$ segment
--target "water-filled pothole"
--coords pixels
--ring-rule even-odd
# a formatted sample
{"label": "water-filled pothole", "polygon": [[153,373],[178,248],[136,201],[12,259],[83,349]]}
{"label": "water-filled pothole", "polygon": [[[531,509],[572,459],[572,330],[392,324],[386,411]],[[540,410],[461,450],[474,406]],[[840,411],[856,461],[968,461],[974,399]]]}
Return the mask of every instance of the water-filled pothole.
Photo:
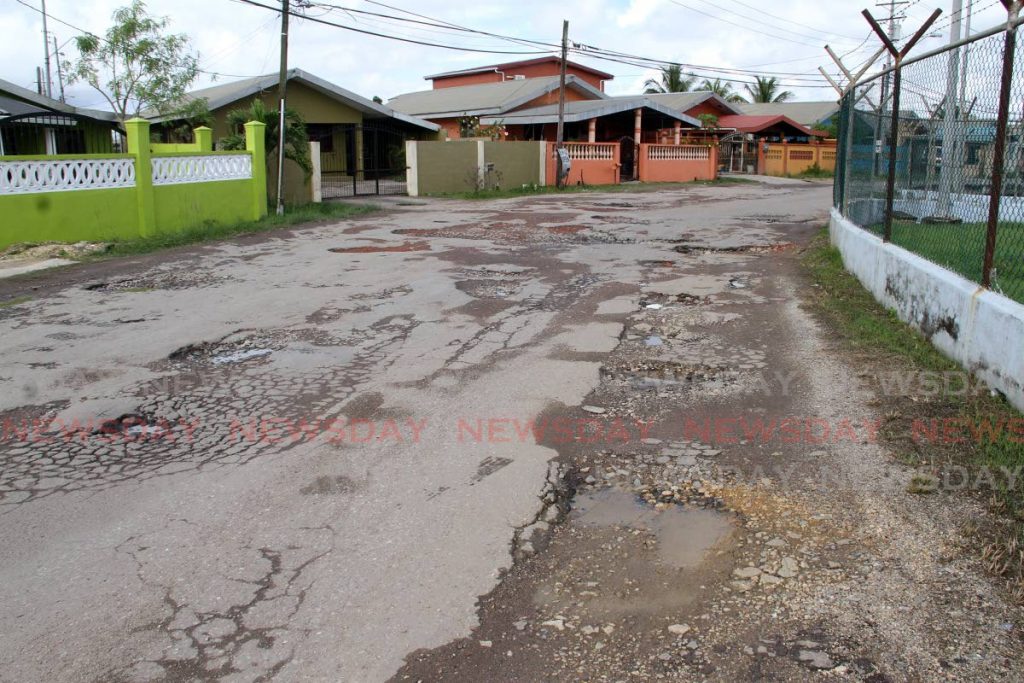
{"label": "water-filled pothole", "polygon": [[615,487],[580,494],[573,501],[569,520],[584,526],[616,526],[652,532],[657,541],[657,552],[661,563],[675,568],[690,569],[698,567],[715,547],[726,542],[734,528],[727,513],[695,507],[672,506],[662,511],[654,510],[635,495]]}

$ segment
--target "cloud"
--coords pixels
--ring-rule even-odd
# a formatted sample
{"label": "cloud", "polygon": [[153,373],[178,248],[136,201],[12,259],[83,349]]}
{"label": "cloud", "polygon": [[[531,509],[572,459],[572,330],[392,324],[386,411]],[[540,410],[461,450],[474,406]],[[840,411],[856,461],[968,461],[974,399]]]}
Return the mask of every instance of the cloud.
{"label": "cloud", "polygon": [[[770,38],[660,0],[520,0],[515,3],[466,4],[463,0],[394,0],[391,4],[425,15],[487,31],[558,44],[563,19],[569,19],[571,41],[669,61],[726,68],[748,68],[780,75],[800,99],[830,99],[834,96],[815,69],[829,60],[820,46],[828,43],[841,52],[854,49],[869,32],[860,13],[864,0],[784,0],[755,11],[753,0],[724,0],[716,6],[701,4],[701,10],[778,37]],[[385,97],[426,88],[425,74],[538,55],[467,53],[387,40],[298,19],[292,22],[290,63],[368,97]],[[203,73],[195,87],[246,76],[275,72],[278,64],[278,14],[231,0],[147,0],[151,14],[171,17],[171,30],[188,34],[201,58]],[[36,66],[42,63],[42,27],[38,12],[15,1],[0,6],[0,23],[5,29],[5,39],[0,45],[0,78],[34,88]],[[490,50],[554,53],[556,48],[524,46],[477,34],[454,34],[434,28],[319,7],[307,12],[352,28],[398,35],[415,40],[448,43]],[[114,10],[128,0],[47,0],[49,13],[87,31],[103,33]],[[640,92],[645,79],[657,76],[656,69],[573,55],[574,59],[616,74],[608,89],[614,95]],[[80,106],[102,106],[103,97],[80,83],[68,89],[69,99]],[[975,30],[987,28],[1000,20],[998,6],[975,14]],[[329,0],[334,4],[387,14],[399,13],[357,0]],[[52,20],[49,27],[62,43],[75,36],[76,30]],[[928,15],[923,3],[911,9],[904,33]],[[850,59],[866,58],[878,44],[873,38]],[[745,21],[727,10],[761,18],[757,23]],[[925,48],[937,47],[943,39],[931,39]],[[73,44],[63,50],[73,57]],[[732,76],[738,80],[750,80],[750,76]]]}

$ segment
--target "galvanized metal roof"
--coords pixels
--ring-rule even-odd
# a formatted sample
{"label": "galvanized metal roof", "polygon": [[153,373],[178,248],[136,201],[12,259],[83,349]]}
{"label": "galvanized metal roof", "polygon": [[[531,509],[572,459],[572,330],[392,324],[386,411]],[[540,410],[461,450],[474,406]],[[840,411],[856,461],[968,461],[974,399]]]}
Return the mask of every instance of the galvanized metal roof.
{"label": "galvanized metal roof", "polygon": [[[394,109],[408,114],[432,118],[448,118],[467,115],[483,116],[505,113],[559,88],[559,76],[551,76],[473,85],[449,87],[403,94],[389,100],[388,105]],[[596,100],[609,99],[606,94],[570,74],[566,80],[566,86]]]}
{"label": "galvanized metal roof", "polygon": [[31,90],[4,80],[0,80],[0,95],[5,101],[0,107],[12,115],[28,113],[36,111],[77,115],[102,121],[113,122],[117,121],[116,115],[112,112],[108,111],[80,108],[39,94]]}
{"label": "galvanized metal roof", "polygon": [[707,101],[712,100],[733,114],[743,113],[737,104],[732,103],[711,91],[692,91],[688,92],[648,94],[644,96],[655,101],[684,112]]}
{"label": "galvanized metal roof", "polygon": [[[392,118],[432,131],[439,130],[439,126],[428,121],[396,111],[386,106],[365,98],[326,80],[300,69],[292,69],[287,72],[288,81],[301,83],[372,118]],[[189,100],[206,99],[209,110],[214,110],[250,97],[258,93],[276,88],[279,81],[279,74],[274,73],[216,85],[190,92],[186,96]],[[154,121],[166,121],[174,116],[161,115],[156,112],[145,112],[144,117]]]}
{"label": "galvanized metal roof", "polygon": [[[627,97],[611,97],[601,100],[572,101],[565,103],[564,121],[569,122],[578,122],[641,108],[652,110],[695,127],[701,127],[701,122],[694,117],[687,115],[676,109],[653,100],[648,96],[631,96]],[[481,117],[481,123],[487,125],[499,123],[523,125],[557,122],[558,104],[551,104],[506,113],[499,116]]]}
{"label": "galvanized metal roof", "polygon": [[819,101],[817,102],[790,102],[768,103],[741,103],[737,105],[740,109],[742,114],[756,116],[785,116],[805,126],[812,127],[831,118],[839,109],[838,103],[834,101]]}

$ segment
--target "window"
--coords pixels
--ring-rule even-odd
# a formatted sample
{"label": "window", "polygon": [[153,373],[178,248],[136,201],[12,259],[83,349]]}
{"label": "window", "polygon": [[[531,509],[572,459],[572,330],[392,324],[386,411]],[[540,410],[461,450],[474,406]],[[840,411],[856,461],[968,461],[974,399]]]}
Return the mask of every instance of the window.
{"label": "window", "polygon": [[310,142],[320,142],[320,149],[321,153],[332,153],[334,150],[334,139],[333,132],[334,126],[330,124],[306,124],[307,132]]}

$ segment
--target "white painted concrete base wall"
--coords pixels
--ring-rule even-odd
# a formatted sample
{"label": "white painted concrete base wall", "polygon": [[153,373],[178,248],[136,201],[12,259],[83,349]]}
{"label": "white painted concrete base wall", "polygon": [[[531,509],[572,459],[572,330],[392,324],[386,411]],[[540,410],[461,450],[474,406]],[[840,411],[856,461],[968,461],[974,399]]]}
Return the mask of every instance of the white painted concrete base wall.
{"label": "white painted concrete base wall", "polygon": [[922,331],[939,350],[965,367],[993,388],[1003,392],[1011,403],[1024,411],[1024,306],[1001,295],[984,289],[960,276],[897,246],[885,243],[878,237],[860,228],[833,209],[830,224],[831,243],[840,251],[846,268],[885,306],[894,310],[901,319]]}

